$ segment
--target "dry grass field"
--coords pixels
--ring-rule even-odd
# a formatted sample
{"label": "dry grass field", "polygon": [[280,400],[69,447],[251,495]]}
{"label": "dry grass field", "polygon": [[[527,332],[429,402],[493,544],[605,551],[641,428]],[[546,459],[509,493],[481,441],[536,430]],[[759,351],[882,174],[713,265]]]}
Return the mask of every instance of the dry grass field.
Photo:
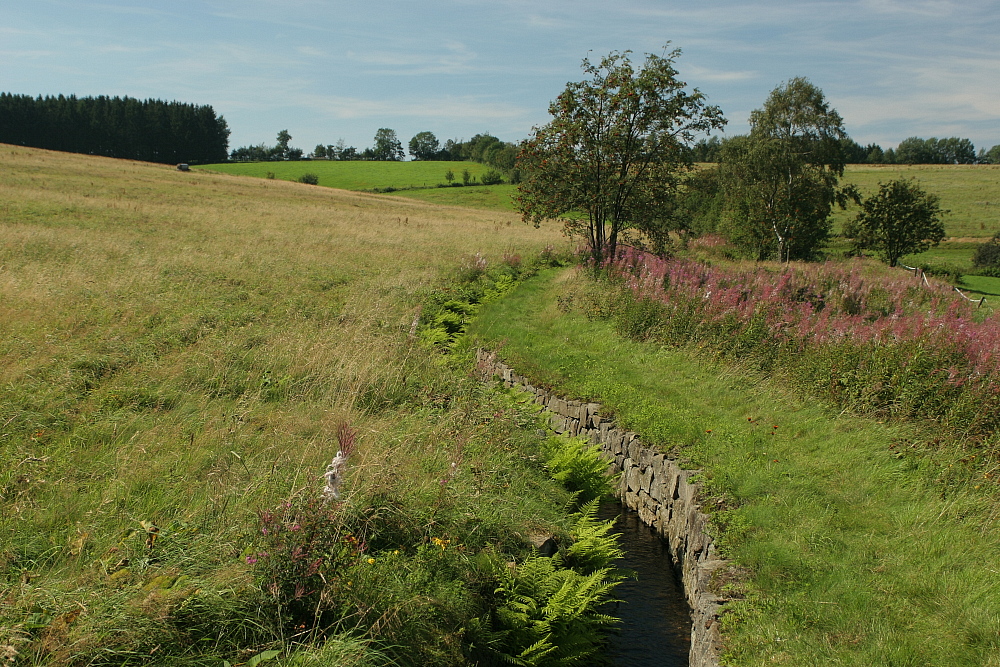
{"label": "dry grass field", "polygon": [[[519,522],[546,523],[562,511],[532,505],[533,492],[493,473],[517,464],[495,462],[500,448],[472,415],[486,403],[461,397],[473,390],[409,335],[423,298],[477,252],[494,263],[506,252],[529,256],[548,245],[565,245],[555,228],[535,230],[504,211],[477,211],[279,181],[190,172],[157,165],[0,146],[0,619],[0,663],[15,655],[19,664],[214,664],[242,661],[275,643],[291,647],[256,617],[255,575],[244,557],[259,536],[259,514],[288,500],[318,495],[324,468],[338,449],[337,428],[345,422],[359,431],[344,489],[360,513],[445,502],[439,481],[457,458],[484,471],[475,478],[475,496],[482,499],[480,539],[517,533]],[[418,614],[433,596],[404,581],[414,598],[389,615]],[[414,524],[426,533],[449,530],[433,512]],[[390,619],[378,626],[398,644]]]}

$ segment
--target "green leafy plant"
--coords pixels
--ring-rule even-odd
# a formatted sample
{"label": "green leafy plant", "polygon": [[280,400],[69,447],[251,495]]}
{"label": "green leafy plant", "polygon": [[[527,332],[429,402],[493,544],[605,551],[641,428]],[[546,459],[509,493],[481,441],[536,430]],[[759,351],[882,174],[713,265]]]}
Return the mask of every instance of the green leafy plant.
{"label": "green leafy plant", "polygon": [[597,448],[580,437],[552,436],[543,443],[543,453],[546,464],[552,477],[561,483],[569,490],[576,493],[576,502],[582,506],[610,495],[612,491],[607,462],[602,459]]}
{"label": "green leafy plant", "polygon": [[482,174],[480,180],[485,185],[497,185],[503,183],[502,173],[494,169],[489,169]]}
{"label": "green leafy plant", "polygon": [[314,185],[318,185],[319,181],[319,176],[314,173],[304,173],[296,180],[300,183]]}
{"label": "green leafy plant", "polygon": [[601,611],[601,606],[612,600],[613,588],[626,577],[625,573],[611,567],[611,563],[622,555],[615,535],[607,535],[613,523],[596,519],[597,501],[587,504],[577,516],[577,521],[572,533],[576,541],[569,549],[552,557],[533,556],[511,569],[504,565],[499,571],[499,585],[496,590],[497,604],[491,619],[491,627],[486,630],[482,617],[473,624],[474,633],[480,638],[479,650],[486,656],[511,664],[529,666],[580,665],[594,658],[603,642],[603,633],[618,622],[616,618]]}

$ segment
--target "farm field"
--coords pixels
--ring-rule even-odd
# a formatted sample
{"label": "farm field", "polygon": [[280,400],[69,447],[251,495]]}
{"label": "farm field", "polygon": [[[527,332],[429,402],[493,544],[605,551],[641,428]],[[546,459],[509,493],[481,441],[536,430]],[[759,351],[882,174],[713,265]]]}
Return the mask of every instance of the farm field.
{"label": "farm field", "polygon": [[[993,565],[1000,542],[996,528],[998,498],[996,448],[944,444],[934,424],[861,416],[792,390],[794,369],[765,374],[722,354],[709,338],[695,337],[685,346],[657,336],[651,308],[620,306],[628,299],[607,282],[594,283],[563,269],[525,282],[513,295],[488,307],[471,329],[481,343],[500,347],[503,358],[532,380],[579,400],[596,400],[614,410],[617,421],[702,471],[706,506],[715,508],[715,530],[723,553],[733,561],[729,572],[719,577],[719,593],[730,600],[723,622],[728,665],[997,665],[1000,646],[1000,593]],[[653,331],[648,341],[623,337],[622,332]],[[754,339],[754,325],[727,338]]]}
{"label": "farm field", "polygon": [[[529,456],[538,440],[512,407],[428,350],[413,334],[425,300],[454,283],[463,267],[515,263],[563,242],[556,230],[522,226],[513,214],[436,206],[418,201],[270,180],[174,169],[167,166],[0,146],[0,577],[0,655],[21,665],[222,665],[274,658],[267,664],[454,665],[472,642],[463,629],[483,612],[479,585],[493,593],[508,554],[530,553],[526,534],[568,534],[568,497]],[[339,448],[349,453],[337,502],[323,504],[324,473]],[[315,608],[344,622],[323,641],[311,619]]]}
{"label": "farm field", "polygon": [[360,191],[395,189],[394,196],[403,196],[439,204],[513,211],[509,198],[514,189],[510,185],[492,186],[474,185],[470,187],[437,187],[448,185],[445,175],[449,169],[455,174],[453,183],[462,184],[462,171],[467,170],[476,182],[489,167],[475,162],[435,161],[384,162],[372,161],[339,161],[314,160],[289,162],[228,163],[193,167],[199,170],[264,178],[272,172],[275,179],[295,181],[304,174],[311,173],[318,175],[320,186]]}
{"label": "farm field", "polygon": [[[512,185],[439,188],[434,187],[446,183],[444,173],[451,168],[459,182],[464,168],[477,178],[488,168],[475,162],[373,162],[355,161],[345,162],[317,160],[300,162],[238,163],[199,166],[194,169],[264,178],[271,171],[276,179],[296,181],[305,172],[319,175],[319,185],[350,190],[371,190],[375,188],[395,188],[401,190],[392,194],[440,204],[509,211],[514,210],[510,199],[517,189]],[[924,189],[940,196],[942,208],[950,210],[945,219],[946,232],[951,239],[943,249],[930,251],[938,254],[948,249],[948,261],[962,261],[970,255],[965,250],[974,246],[974,242],[1000,231],[1000,165],[848,165],[842,182],[856,184],[865,195],[877,191],[878,183],[900,178],[916,178]],[[834,229],[836,234],[847,219],[856,214],[856,207],[846,211],[834,210]],[[432,189],[402,190],[414,187]]]}
{"label": "farm field", "polygon": [[[944,219],[946,232],[952,240],[989,238],[1000,229],[1000,165],[848,165],[841,183],[853,183],[866,195],[876,191],[879,183],[901,178],[912,178],[918,181],[923,189],[940,197],[941,208],[951,211]],[[855,214],[851,208],[846,211],[836,210],[834,215],[835,231],[839,230],[844,221]]]}

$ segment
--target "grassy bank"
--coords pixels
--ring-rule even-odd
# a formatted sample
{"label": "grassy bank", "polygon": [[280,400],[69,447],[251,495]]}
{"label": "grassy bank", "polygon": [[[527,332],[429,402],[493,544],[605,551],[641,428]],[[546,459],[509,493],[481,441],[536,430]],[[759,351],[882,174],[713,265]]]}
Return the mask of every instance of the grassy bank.
{"label": "grassy bank", "polygon": [[[551,481],[538,459],[533,426],[510,402],[442,363],[412,333],[423,303],[471,261],[491,265],[516,252],[527,258],[559,240],[556,230],[535,230],[500,212],[479,212],[273,180],[174,170],[170,167],[0,146],[0,456],[0,659],[26,665],[235,664],[266,658],[275,664],[454,664],[516,644],[492,616],[501,584],[514,588],[505,562],[525,559],[532,534],[570,535],[574,524],[564,511],[569,495]],[[325,470],[339,450],[350,451],[338,499],[322,500]]]}
{"label": "grassy bank", "polygon": [[522,372],[578,398],[599,400],[613,409],[619,422],[704,471],[706,498],[723,550],[735,565],[718,587],[732,597],[725,620],[727,665],[998,665],[1000,598],[995,569],[997,487],[990,478],[970,478],[961,461],[968,453],[945,446],[918,454],[909,444],[934,440],[933,425],[889,424],[844,414],[791,393],[785,385],[712,360],[696,344],[682,349],[622,339],[609,319],[590,319],[566,298],[580,287],[567,271],[526,284],[508,298],[488,308],[474,326],[474,334],[495,347]]}

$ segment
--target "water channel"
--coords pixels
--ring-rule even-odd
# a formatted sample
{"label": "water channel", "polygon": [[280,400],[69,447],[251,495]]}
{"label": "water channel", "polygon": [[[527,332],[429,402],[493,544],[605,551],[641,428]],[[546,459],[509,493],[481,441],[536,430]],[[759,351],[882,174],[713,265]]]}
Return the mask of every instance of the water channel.
{"label": "water channel", "polygon": [[610,612],[622,619],[619,630],[612,636],[607,656],[614,667],[687,667],[689,663],[691,624],[690,615],[680,582],[673,568],[668,548],[664,541],[639,519],[637,513],[627,509],[617,499],[603,502],[598,515],[604,520],[617,519],[613,531],[621,534],[620,544],[626,555],[615,564],[621,568],[637,572],[637,578],[624,580],[616,589],[616,596],[622,600]]}

